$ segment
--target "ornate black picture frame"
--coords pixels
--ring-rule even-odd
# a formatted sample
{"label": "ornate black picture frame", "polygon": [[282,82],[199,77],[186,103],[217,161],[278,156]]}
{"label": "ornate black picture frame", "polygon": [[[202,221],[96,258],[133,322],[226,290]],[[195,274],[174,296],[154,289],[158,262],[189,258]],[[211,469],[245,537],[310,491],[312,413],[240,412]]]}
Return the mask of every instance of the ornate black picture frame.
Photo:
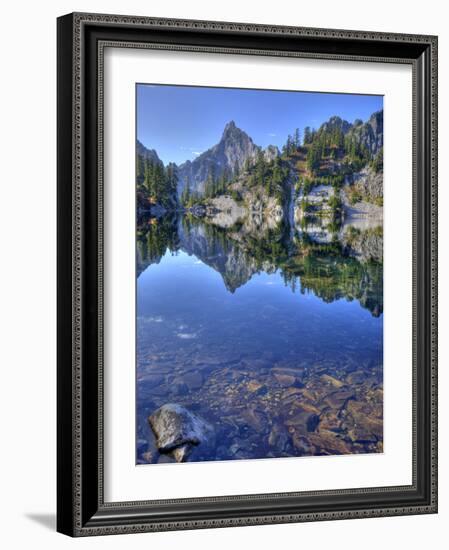
{"label": "ornate black picture frame", "polygon": [[[57,530],[71,536],[80,536],[277,523],[429,513],[437,513],[437,37],[431,36],[289,27],[75,13],[58,18],[58,349],[58,471]],[[150,493],[146,501],[105,503],[103,493],[103,162],[102,134],[103,54],[105,45],[187,51],[219,52],[223,54],[248,54],[256,56],[291,56],[311,58],[410,64],[413,71],[413,273],[413,482],[410,486],[216,497],[154,501]]]}

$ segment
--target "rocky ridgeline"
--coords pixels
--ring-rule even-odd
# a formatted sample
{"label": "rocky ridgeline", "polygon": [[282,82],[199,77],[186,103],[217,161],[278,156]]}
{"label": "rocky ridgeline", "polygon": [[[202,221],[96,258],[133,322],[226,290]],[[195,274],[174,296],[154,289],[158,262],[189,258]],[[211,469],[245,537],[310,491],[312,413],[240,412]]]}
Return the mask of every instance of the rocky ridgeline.
{"label": "rocky ridgeline", "polygon": [[[332,178],[344,178],[344,195],[348,195],[348,201],[343,196],[342,215],[357,212],[357,203],[368,203],[382,207],[383,189],[382,150],[383,145],[383,111],[375,112],[365,123],[358,119],[352,124],[335,115],[313,132],[312,141],[282,152],[273,144],[263,149],[254,143],[250,136],[231,121],[225,127],[219,142],[191,161],[187,161],[179,166],[170,163],[165,170],[171,169],[176,175],[176,191],[164,199],[164,208],[155,197],[150,197],[142,183],[144,175],[139,176],[137,198],[138,210],[148,212],[157,217],[164,216],[167,210],[182,210],[185,203],[183,192],[188,187],[190,195],[195,197],[196,204],[190,208],[194,215],[206,215],[217,220],[218,225],[229,227],[231,223],[246,218],[252,224],[258,217],[263,225],[265,219],[273,225],[283,219],[291,222],[316,217],[332,222],[339,221],[341,216],[330,203],[333,192],[330,182]],[[254,169],[261,155],[270,171],[277,162],[289,175],[283,175],[283,182],[274,194],[265,181],[254,184]],[[137,141],[137,159],[146,159],[154,165],[164,167],[155,150],[146,148]],[[313,169],[308,166],[308,156],[317,143],[321,143],[320,160]],[[211,181],[220,186],[219,190],[206,194]],[[304,180],[309,180],[308,186],[298,193],[297,185]],[[338,147],[334,142],[336,133],[341,136]],[[319,197],[328,194],[325,201]],[[358,162],[352,155],[358,155]]]}

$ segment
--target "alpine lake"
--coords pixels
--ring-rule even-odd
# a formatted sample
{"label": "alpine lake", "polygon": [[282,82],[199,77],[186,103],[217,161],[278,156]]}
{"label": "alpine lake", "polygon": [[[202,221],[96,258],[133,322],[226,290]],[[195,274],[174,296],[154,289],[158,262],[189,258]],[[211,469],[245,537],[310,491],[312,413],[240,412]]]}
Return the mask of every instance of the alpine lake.
{"label": "alpine lake", "polygon": [[383,300],[382,227],[355,227],[350,224],[327,228],[279,223],[258,228],[254,225],[214,223],[213,219],[183,211],[160,216],[140,215],[137,225],[137,357],[136,464],[176,462],[174,454],[159,452],[149,418],[158,408],[166,404],[177,404],[204,420],[213,430],[213,438],[206,444],[193,445],[183,460],[195,461],[270,458],[383,452]]}

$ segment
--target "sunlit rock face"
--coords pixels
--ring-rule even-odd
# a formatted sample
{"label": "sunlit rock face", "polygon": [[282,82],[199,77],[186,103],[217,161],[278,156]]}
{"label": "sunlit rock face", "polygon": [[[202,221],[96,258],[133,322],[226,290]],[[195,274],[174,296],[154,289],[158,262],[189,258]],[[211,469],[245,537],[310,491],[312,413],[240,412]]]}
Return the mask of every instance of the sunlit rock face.
{"label": "sunlit rock face", "polygon": [[[324,228],[333,217],[333,209],[330,204],[330,200],[334,197],[336,193],[333,187],[326,185],[316,185],[306,194],[301,190],[294,199],[294,218],[295,224],[300,225],[302,221],[308,218],[313,219],[319,217],[318,225],[320,225]],[[320,216],[316,216],[318,212]],[[317,225],[316,221],[314,225]]]}
{"label": "sunlit rock face", "polygon": [[217,197],[210,200],[210,206],[206,211],[208,219],[214,224],[223,228],[229,228],[240,222],[246,218],[247,214],[246,208],[241,205],[236,203],[230,196],[224,195]]}
{"label": "sunlit rock face", "polygon": [[383,197],[383,173],[381,172],[377,173],[369,167],[364,167],[361,171],[353,174],[351,183],[359,186],[363,195],[369,200],[374,201]]}
{"label": "sunlit rock face", "polygon": [[280,156],[280,152],[277,146],[271,145],[270,145],[265,148],[263,152],[264,156],[264,158],[267,162],[271,162],[273,161]]}

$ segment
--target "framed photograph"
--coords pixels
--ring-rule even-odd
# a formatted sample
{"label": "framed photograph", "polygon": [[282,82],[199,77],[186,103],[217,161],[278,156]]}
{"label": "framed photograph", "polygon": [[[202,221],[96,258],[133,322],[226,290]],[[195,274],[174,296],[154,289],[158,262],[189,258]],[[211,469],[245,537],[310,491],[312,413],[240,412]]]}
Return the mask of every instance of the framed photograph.
{"label": "framed photograph", "polygon": [[437,37],[78,13],[58,18],[58,532],[79,536],[427,513],[437,512],[437,204]]}

